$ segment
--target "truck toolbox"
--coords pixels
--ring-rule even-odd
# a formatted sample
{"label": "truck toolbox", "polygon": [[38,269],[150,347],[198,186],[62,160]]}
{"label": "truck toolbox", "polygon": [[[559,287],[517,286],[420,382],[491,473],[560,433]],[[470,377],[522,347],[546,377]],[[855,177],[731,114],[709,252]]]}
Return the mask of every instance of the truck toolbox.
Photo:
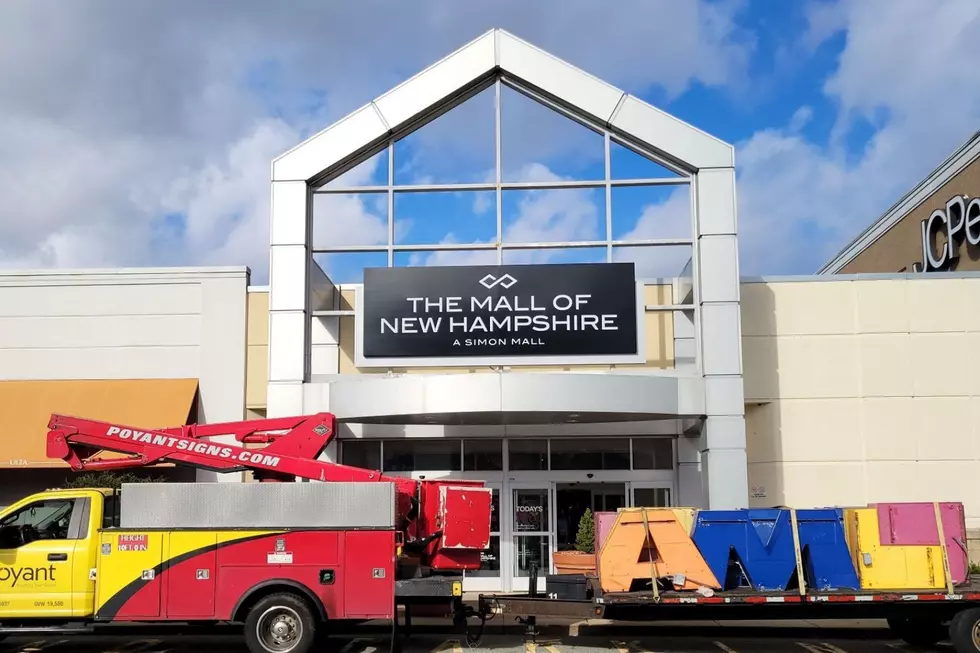
{"label": "truck toolbox", "polygon": [[588,582],[587,577],[583,574],[562,574],[560,575],[550,575],[546,576],[546,593],[549,598],[568,600],[588,600]]}
{"label": "truck toolbox", "polygon": [[122,491],[120,527],[129,529],[166,528],[209,528],[214,529],[265,528],[395,528],[395,486],[391,483],[336,482],[314,483],[165,483],[125,483]]}

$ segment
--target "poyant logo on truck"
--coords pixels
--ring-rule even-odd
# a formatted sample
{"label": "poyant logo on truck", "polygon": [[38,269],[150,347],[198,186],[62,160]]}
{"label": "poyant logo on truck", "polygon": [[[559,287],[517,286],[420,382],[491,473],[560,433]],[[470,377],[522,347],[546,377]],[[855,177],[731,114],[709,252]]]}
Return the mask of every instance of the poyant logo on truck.
{"label": "poyant logo on truck", "polygon": [[46,567],[0,567],[0,585],[7,584],[12,588],[24,583],[55,583],[55,568],[52,564]]}
{"label": "poyant logo on truck", "polygon": [[194,439],[156,433],[149,431],[142,431],[110,425],[106,432],[106,436],[113,436],[120,439],[168,448],[177,451],[186,451],[228,460],[274,467],[279,465],[281,459],[277,456],[266,455],[258,451],[249,450],[239,447],[232,447]]}

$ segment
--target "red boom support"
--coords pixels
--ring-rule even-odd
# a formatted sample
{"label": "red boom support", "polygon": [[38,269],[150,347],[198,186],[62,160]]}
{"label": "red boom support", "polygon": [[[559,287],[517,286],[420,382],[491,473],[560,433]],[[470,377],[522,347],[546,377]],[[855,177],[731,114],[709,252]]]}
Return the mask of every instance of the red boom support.
{"label": "red boom support", "polygon": [[[64,460],[74,471],[141,467],[162,462],[176,463],[219,472],[253,471],[258,481],[291,481],[297,478],[330,482],[390,482],[395,485],[397,498],[396,512],[407,550],[420,554],[422,564],[440,570],[477,569],[480,564],[480,552],[489,545],[490,512],[489,491],[478,481],[417,481],[405,478],[385,476],[381,472],[316,460],[334,436],[336,421],[331,413],[319,413],[314,415],[152,429],[147,429],[75,417],[53,414],[48,424],[47,457]],[[128,457],[104,459],[96,456],[101,451],[124,453]],[[237,443],[207,440],[220,436],[233,436]],[[265,444],[260,448],[247,448],[241,444]],[[468,491],[460,496],[459,489]]]}

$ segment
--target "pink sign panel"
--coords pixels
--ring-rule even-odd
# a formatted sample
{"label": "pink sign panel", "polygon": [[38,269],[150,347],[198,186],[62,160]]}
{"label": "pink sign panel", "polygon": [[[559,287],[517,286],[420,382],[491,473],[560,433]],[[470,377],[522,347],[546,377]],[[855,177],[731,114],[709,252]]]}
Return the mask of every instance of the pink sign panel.
{"label": "pink sign panel", "polygon": [[596,540],[595,545],[595,551],[597,555],[617,518],[617,512],[598,512],[593,514],[595,519],[594,530]]}
{"label": "pink sign panel", "polygon": [[[933,503],[929,502],[904,502],[871,504],[877,509],[879,521],[880,537],[881,544],[908,545],[939,545],[939,538]],[[950,571],[954,584],[960,584],[966,582],[968,575],[968,559],[964,510],[962,503],[954,502],[940,502],[940,512],[949,561]]]}

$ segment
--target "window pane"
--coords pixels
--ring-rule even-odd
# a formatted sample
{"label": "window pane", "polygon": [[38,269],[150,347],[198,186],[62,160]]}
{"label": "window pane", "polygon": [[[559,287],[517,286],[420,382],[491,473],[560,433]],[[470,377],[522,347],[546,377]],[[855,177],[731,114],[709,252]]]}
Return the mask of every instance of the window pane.
{"label": "window pane", "polygon": [[463,467],[464,471],[499,471],[503,470],[502,451],[502,440],[465,440],[463,446],[464,456]]}
{"label": "window pane", "polygon": [[634,438],[632,442],[633,450],[633,469],[661,469],[668,470],[673,468],[673,461],[672,442],[670,438]]}
{"label": "window pane", "polygon": [[547,470],[547,440],[519,440],[513,439],[508,441],[509,453],[509,470]]}
{"label": "window pane", "polygon": [[488,550],[481,551],[481,565],[479,570],[465,571],[467,577],[500,577],[500,536],[491,536]]}
{"label": "window pane", "polygon": [[550,565],[549,536],[516,536],[515,541],[515,557],[514,564],[516,577],[529,577],[532,566],[537,567],[539,577],[550,572]]}
{"label": "window pane", "polygon": [[499,533],[500,529],[500,490],[496,488],[492,488],[491,520],[491,533]]}
{"label": "window pane", "polygon": [[549,532],[548,489],[535,489],[529,490],[515,489],[513,493],[514,525],[514,531],[525,532]]}
{"label": "window pane", "polygon": [[629,470],[629,440],[625,438],[580,438],[577,439],[551,440],[551,469],[556,470]]}
{"label": "window pane", "polygon": [[461,440],[389,440],[384,442],[383,455],[384,453],[383,470],[393,472],[422,471],[460,471],[461,465]]}
{"label": "window pane", "polygon": [[670,507],[670,490],[667,488],[634,488],[634,506],[644,508],[655,508]]}
{"label": "window pane", "polygon": [[381,447],[379,441],[350,440],[346,440],[341,442],[341,451],[340,462],[345,465],[368,469],[376,470],[380,469],[380,453]]}

